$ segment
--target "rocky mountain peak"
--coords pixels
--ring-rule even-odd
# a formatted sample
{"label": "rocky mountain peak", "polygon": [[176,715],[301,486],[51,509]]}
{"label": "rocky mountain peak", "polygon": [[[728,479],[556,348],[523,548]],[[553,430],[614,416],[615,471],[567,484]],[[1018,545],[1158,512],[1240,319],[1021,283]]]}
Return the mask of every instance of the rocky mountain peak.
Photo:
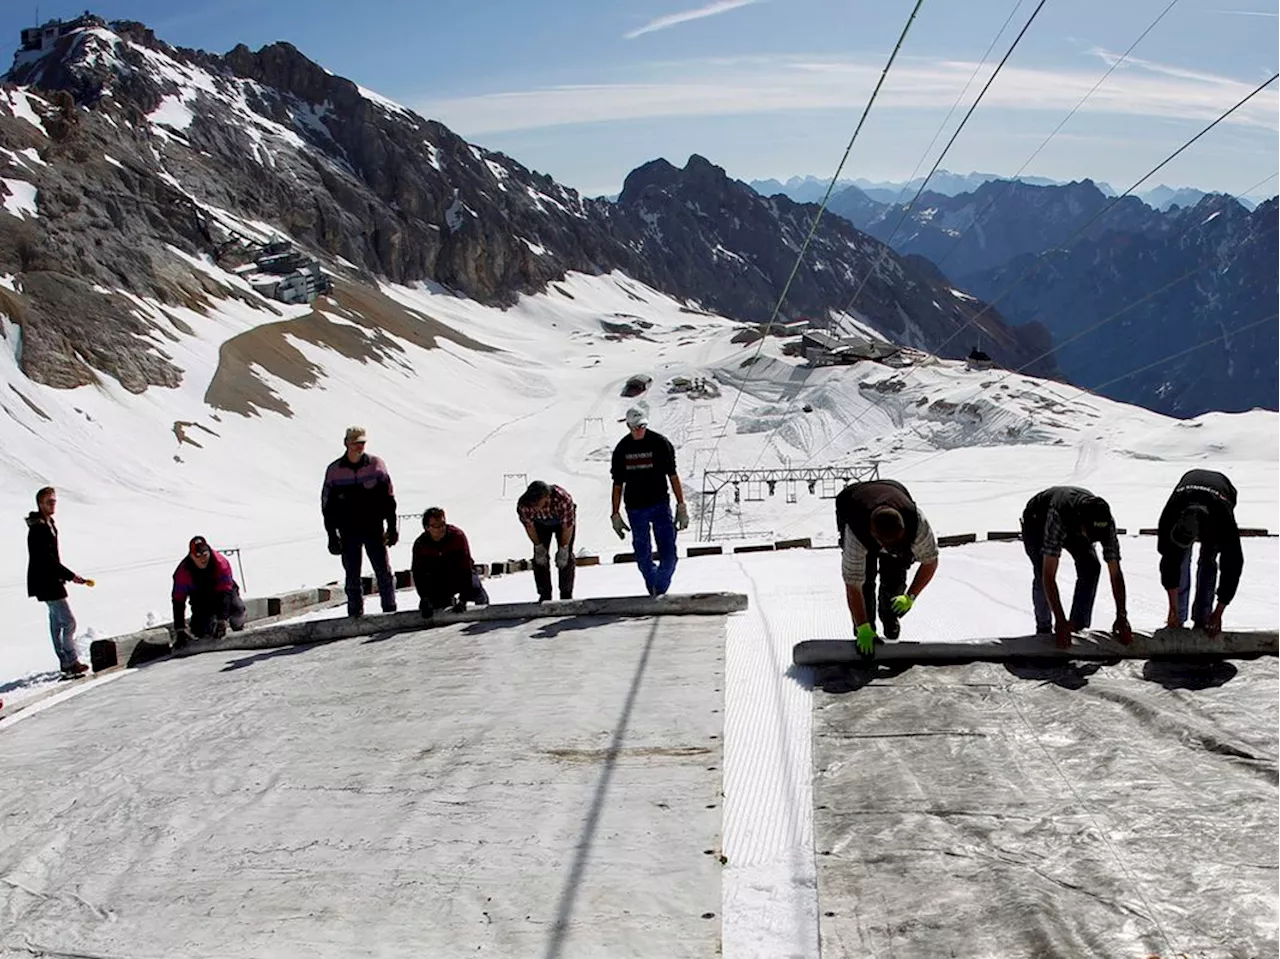
{"label": "rocky mountain peak", "polygon": [[[782,198],[763,199],[702,156],[692,155],[681,170],[660,159],[632,171],[616,204],[591,200],[508,157],[467,142],[442,125],[324,70],[287,42],[253,50],[241,45],[222,55],[168,46],[144,25],[91,19],[71,25],[45,49],[19,52],[0,97],[0,171],[36,197],[35,209],[19,216],[0,211],[0,275],[15,277],[18,322],[24,327],[23,368],[45,382],[75,386],[105,372],[136,390],[175,383],[181,374],[128,309],[129,295],[213,309],[213,300],[256,296],[229,287],[198,264],[220,263],[228,249],[280,235],[353,278],[408,283],[431,281],[486,304],[505,306],[571,272],[621,271],[664,292],[743,321],[768,320],[812,219],[813,209]],[[887,337],[927,350],[981,310],[981,303],[955,295],[942,278],[919,270],[841,220],[825,216],[784,305],[783,316],[822,316],[845,309],[856,285],[864,290],[853,310]],[[996,359],[1016,364],[1041,351],[1035,331],[1011,329],[991,310],[978,321]]]}

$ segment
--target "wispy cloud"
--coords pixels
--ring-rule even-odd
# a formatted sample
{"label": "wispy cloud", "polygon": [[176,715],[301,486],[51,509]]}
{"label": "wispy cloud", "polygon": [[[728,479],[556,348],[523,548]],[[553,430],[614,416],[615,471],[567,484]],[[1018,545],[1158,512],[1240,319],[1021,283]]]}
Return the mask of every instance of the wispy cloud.
{"label": "wispy cloud", "polygon": [[[417,103],[415,109],[467,135],[585,123],[673,117],[742,115],[829,109],[854,110],[862,108],[881,70],[877,62],[792,56],[704,60],[662,65],[662,81],[561,86]],[[1255,87],[1253,83],[1131,58],[1086,103],[1081,113],[1201,120],[1212,119]],[[983,100],[979,113],[999,109],[1066,112],[1096,83],[1097,71],[1005,67]],[[900,60],[878,101],[878,111],[948,108],[976,67],[966,61]],[[1231,116],[1227,123],[1276,131],[1280,96],[1268,88]],[[986,65],[979,80],[985,80],[993,66]]]}
{"label": "wispy cloud", "polygon": [[1280,18],[1280,13],[1268,11],[1236,10],[1212,10],[1211,13],[1227,15],[1252,16],[1271,18],[1275,19]]}
{"label": "wispy cloud", "polygon": [[690,21],[718,15],[732,10],[759,2],[759,0],[715,0],[713,2],[697,8],[680,12],[657,18],[642,26],[625,34],[625,38],[633,39],[642,35],[669,28]]}

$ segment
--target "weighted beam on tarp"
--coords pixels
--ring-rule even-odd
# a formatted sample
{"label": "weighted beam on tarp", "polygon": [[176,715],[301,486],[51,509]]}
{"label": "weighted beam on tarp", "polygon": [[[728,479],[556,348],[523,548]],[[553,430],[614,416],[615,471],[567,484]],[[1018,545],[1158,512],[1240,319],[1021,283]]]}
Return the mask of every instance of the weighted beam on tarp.
{"label": "weighted beam on tarp", "polygon": [[1196,630],[1162,628],[1150,634],[1135,632],[1132,644],[1125,646],[1105,632],[1087,631],[1075,634],[1071,646],[1064,648],[1056,646],[1053,636],[1035,635],[997,638],[988,640],[922,642],[910,640],[887,641],[877,645],[873,656],[864,658],[858,651],[854,640],[817,639],[799,642],[793,649],[793,661],[797,666],[870,662],[949,662],[1004,661],[1028,658],[1039,659],[1083,660],[1144,659],[1164,657],[1209,657],[1228,658],[1278,654],[1277,631],[1255,630],[1223,632],[1213,637]]}
{"label": "weighted beam on tarp", "polygon": [[579,616],[651,616],[724,614],[747,609],[747,595],[725,592],[689,594],[669,594],[660,599],[643,596],[615,597],[489,605],[470,608],[464,612],[437,611],[428,620],[416,610],[285,623],[228,633],[220,639],[196,641],[178,651],[179,655],[228,650],[273,648],[392,632],[414,631],[448,625],[483,621],[522,620]]}

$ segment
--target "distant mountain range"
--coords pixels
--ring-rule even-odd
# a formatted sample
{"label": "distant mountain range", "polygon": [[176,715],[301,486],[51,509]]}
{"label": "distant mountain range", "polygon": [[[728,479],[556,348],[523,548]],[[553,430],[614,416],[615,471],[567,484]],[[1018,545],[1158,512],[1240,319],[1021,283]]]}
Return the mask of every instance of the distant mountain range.
{"label": "distant mountain range", "polygon": [[[925,191],[912,208],[878,203],[854,186],[833,195],[827,207],[906,256],[926,258],[959,287],[997,306],[1008,321],[1042,323],[1052,334],[1059,366],[1070,380],[1083,386],[1104,386],[1106,395],[1172,414],[1191,416],[1213,409],[1277,408],[1277,328],[1274,320],[1234,337],[1229,333],[1275,312],[1277,299],[1277,216],[1274,198],[1252,210],[1227,195],[1203,195],[1191,206],[1171,205],[1163,212],[1131,195],[1118,200],[1087,179],[1071,184],[1043,186],[1014,181],[986,181],[973,191],[952,196]],[[1164,363],[1178,345],[1190,347],[1219,335],[1225,339]],[[1116,379],[1151,363],[1151,369]]]}
{"label": "distant mountain range", "polygon": [[[857,188],[871,200],[879,203],[890,204],[910,201],[925,178],[917,177],[909,181],[873,181],[862,178],[838,180],[833,194],[851,187]],[[789,177],[785,182],[774,179],[750,180],[749,185],[767,197],[781,193],[799,202],[818,202],[825,193],[830,180],[806,175]],[[1009,179],[998,174],[976,172],[957,174],[940,168],[928,182],[928,192],[949,196],[976,191],[986,182]],[[1157,210],[1165,211],[1174,205],[1193,206],[1208,193],[1193,187],[1172,187],[1161,185],[1133,194]],[[1066,182],[1035,176],[1021,176],[1016,179],[1025,184],[1040,186],[1066,185]],[[1106,182],[1096,182],[1095,186],[1106,196],[1115,196],[1117,192]],[[1249,198],[1240,198],[1240,202],[1252,211],[1257,202]]]}

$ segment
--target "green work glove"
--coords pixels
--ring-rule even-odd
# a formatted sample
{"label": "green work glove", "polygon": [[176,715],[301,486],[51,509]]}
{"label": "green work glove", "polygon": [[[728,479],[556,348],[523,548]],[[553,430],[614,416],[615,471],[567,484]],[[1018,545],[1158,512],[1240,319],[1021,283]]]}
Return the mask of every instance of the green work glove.
{"label": "green work glove", "polygon": [[894,613],[899,616],[903,616],[913,608],[914,598],[909,594],[904,594],[893,597],[890,604]]}
{"label": "green work glove", "polygon": [[859,652],[864,655],[868,655],[872,654],[874,647],[874,642],[877,637],[874,627],[869,623],[864,623],[856,628],[855,634]]}

